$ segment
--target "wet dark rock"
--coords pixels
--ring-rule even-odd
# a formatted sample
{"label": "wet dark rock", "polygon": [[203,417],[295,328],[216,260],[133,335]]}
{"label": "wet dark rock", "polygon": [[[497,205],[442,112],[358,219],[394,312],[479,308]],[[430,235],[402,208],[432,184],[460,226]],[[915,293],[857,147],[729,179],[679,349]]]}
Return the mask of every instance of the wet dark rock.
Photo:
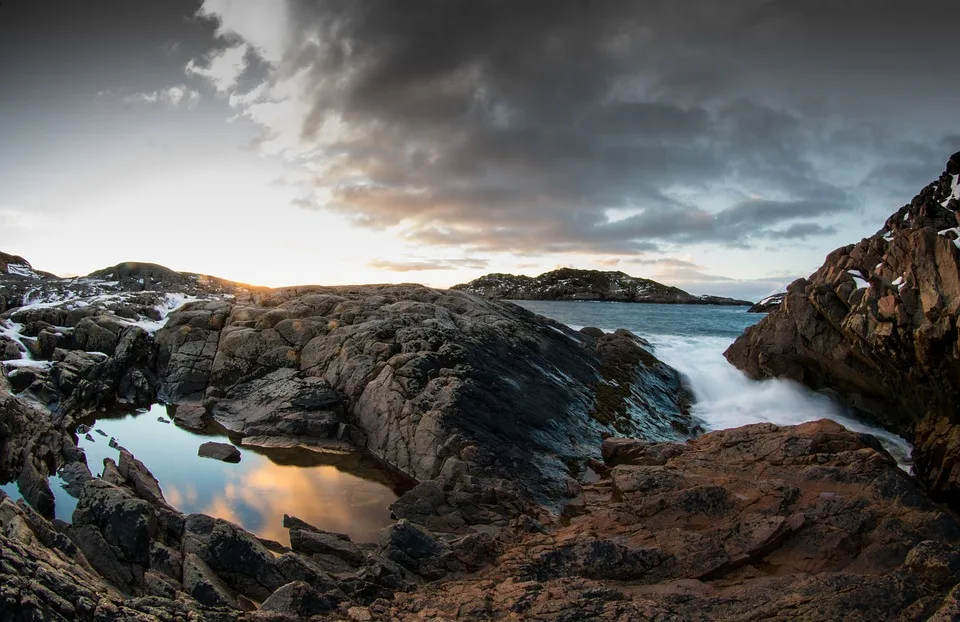
{"label": "wet dark rock", "polygon": [[166,504],[157,480],[145,465],[125,449],[121,449],[119,459],[118,470],[125,483],[132,489],[138,497],[154,504]]}
{"label": "wet dark rock", "polygon": [[238,463],[241,459],[241,452],[234,446],[230,444],[210,441],[202,444],[198,450],[198,456],[233,463]]}
{"label": "wet dark rock", "polygon": [[304,530],[316,533],[326,533],[342,540],[349,541],[352,539],[346,534],[338,533],[322,530],[294,516],[284,514],[282,521],[282,526],[287,529],[294,530]]}
{"label": "wet dark rock", "polygon": [[596,339],[598,339],[606,333],[602,329],[595,327],[584,327],[579,330],[579,332],[589,337]]}
{"label": "wet dark rock", "polygon": [[134,496],[120,487],[100,479],[91,479],[84,484],[83,491],[73,517],[73,527],[93,526],[100,532],[120,561],[145,567],[149,565],[149,551],[151,539],[157,534],[158,525],[156,516],[149,502]]}
{"label": "wet dark rock", "polygon": [[217,607],[226,607],[232,609],[253,609],[252,605],[244,607],[245,603],[195,554],[187,553],[184,559],[183,568],[183,585],[185,592],[202,604]]}
{"label": "wet dark rock", "polygon": [[28,459],[24,462],[17,480],[18,489],[25,500],[46,518],[53,518],[55,511],[55,498],[48,482],[47,475],[40,472],[33,460]]}
{"label": "wet dark rock", "polygon": [[379,554],[427,580],[439,579],[451,573],[463,570],[463,566],[451,549],[428,532],[402,518],[399,522],[385,529],[381,534]]}
{"label": "wet dark rock", "polygon": [[65,485],[65,490],[72,496],[79,498],[85,482],[93,478],[87,463],[76,461],[65,464],[60,470],[59,474]]}
{"label": "wet dark rock", "polygon": [[267,600],[262,603],[260,610],[287,614],[302,619],[312,616],[325,614],[335,609],[341,600],[319,591],[304,581],[295,581],[278,588]]}
{"label": "wet dark rock", "polygon": [[193,553],[233,590],[256,600],[264,600],[275,590],[289,581],[282,573],[273,554],[251,534],[226,521],[197,514],[188,515],[184,525],[183,550],[185,557]]}
{"label": "wet dark rock", "polygon": [[16,394],[26,390],[32,386],[37,379],[37,374],[29,369],[19,369],[8,375],[8,380],[10,384],[12,392]]}
{"label": "wet dark rock", "polygon": [[355,544],[348,540],[343,539],[337,535],[317,530],[313,531],[300,529],[290,529],[291,548],[296,552],[310,555],[315,554],[335,557],[342,560],[348,564],[358,567],[363,564],[365,556]]}

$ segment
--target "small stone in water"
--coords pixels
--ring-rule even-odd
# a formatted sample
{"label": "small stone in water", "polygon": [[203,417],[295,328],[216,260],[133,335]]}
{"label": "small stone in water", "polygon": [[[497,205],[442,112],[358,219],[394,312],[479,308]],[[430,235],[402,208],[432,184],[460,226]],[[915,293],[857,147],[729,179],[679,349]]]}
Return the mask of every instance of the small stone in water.
{"label": "small stone in water", "polygon": [[210,442],[206,442],[199,447],[198,456],[216,459],[221,461],[235,463],[240,462],[241,454],[239,450],[234,446],[226,443]]}

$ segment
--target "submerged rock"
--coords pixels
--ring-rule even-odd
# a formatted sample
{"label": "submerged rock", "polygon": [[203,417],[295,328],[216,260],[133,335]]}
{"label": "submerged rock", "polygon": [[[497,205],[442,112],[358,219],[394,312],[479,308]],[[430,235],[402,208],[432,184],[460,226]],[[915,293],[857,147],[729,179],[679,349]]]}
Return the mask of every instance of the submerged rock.
{"label": "submerged rock", "polygon": [[871,237],[831,252],[819,271],[790,285],[780,307],[748,330],[724,353],[728,360],[754,378],[785,377],[819,390],[826,390],[870,420],[876,421],[913,441],[917,477],[938,497],[960,508],[960,422],[956,405],[960,400],[960,342],[957,329],[960,312],[960,252],[956,245],[960,209],[958,180],[960,153],[953,155],[944,174],[888,219],[883,229]]}
{"label": "submerged rock", "polygon": [[203,443],[198,450],[198,456],[233,463],[238,463],[241,459],[241,452],[234,446],[229,444],[211,441]]}

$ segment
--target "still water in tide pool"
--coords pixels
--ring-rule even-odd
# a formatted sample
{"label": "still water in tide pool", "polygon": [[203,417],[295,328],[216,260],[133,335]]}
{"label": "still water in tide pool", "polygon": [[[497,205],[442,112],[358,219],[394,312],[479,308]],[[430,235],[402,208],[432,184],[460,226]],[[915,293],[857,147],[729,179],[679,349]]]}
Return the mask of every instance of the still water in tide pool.
{"label": "still water in tide pool", "polygon": [[[196,456],[199,446],[206,441],[230,442],[227,438],[197,435],[171,424],[158,421],[159,417],[168,418],[165,407],[157,405],[147,411],[111,418],[101,417],[92,424],[91,441],[79,434],[79,444],[94,475],[101,475],[104,457],[118,461],[119,451],[108,446],[111,437],[145,464],[157,479],[167,501],[183,513],[202,513],[232,521],[261,537],[289,544],[288,532],[282,526],[282,515],[290,514],[323,529],[347,534],[359,542],[376,541],[379,530],[392,523],[389,506],[408,486],[368,457],[357,453],[343,455],[323,454],[307,450],[280,450],[240,447],[242,458],[236,465]],[[56,495],[56,517],[69,522],[77,502],[60,485],[58,478],[51,478],[50,485]],[[14,484],[6,484],[2,489],[12,496],[20,496]]]}

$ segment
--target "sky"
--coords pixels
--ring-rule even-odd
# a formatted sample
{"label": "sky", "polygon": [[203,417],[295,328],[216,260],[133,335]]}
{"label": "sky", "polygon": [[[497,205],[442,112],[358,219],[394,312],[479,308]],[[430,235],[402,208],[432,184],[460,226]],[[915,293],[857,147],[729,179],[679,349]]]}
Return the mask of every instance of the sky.
{"label": "sky", "polygon": [[537,274],[562,266],[625,271],[691,291],[758,299],[815,270],[829,251],[875,233],[889,215],[940,174],[949,155],[960,150],[960,86],[955,63],[959,20],[950,0],[312,0],[94,1],[4,0],[0,13],[0,250],[25,256],[36,268],[64,275],[82,274],[123,261],[141,261],[263,285],[419,282],[443,288],[491,272]]}

